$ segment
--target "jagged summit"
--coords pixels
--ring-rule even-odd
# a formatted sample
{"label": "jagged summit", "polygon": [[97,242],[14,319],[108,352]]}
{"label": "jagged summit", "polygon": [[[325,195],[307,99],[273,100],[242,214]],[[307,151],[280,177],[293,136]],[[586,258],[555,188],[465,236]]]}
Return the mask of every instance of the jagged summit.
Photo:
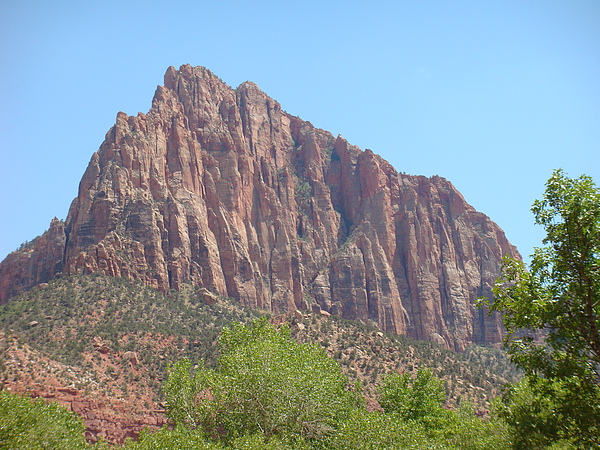
{"label": "jagged summit", "polygon": [[10,254],[0,265],[0,301],[60,274],[101,272],[109,275],[135,278],[166,292],[189,282],[238,300],[243,304],[277,312],[295,309],[321,309],[349,318],[375,322],[382,330],[438,341],[452,348],[463,348],[473,342],[492,343],[500,342],[500,320],[474,308],[475,297],[489,294],[504,254],[519,255],[496,224],[472,208],[446,179],[399,174],[389,163],[369,150],[364,151],[281,110],[281,106],[250,81],[233,90],[206,68],[183,65],[178,70],[170,66],[147,114],[128,116],[121,112],[84,174],[65,223],[53,222],[49,231],[25,250]]}

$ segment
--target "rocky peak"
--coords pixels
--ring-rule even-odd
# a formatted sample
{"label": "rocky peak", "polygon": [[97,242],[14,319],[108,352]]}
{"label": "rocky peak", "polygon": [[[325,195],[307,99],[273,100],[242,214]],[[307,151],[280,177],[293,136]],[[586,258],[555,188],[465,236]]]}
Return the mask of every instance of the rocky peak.
{"label": "rocky peak", "polygon": [[461,349],[473,342],[500,343],[500,320],[472,306],[476,296],[489,294],[504,254],[519,256],[497,225],[484,215],[475,211],[447,180],[400,174],[386,161],[369,150],[362,151],[344,140],[282,111],[280,105],[249,81],[234,90],[205,68],[186,66],[166,70],[164,85],[157,88],[150,112],[133,117],[119,112],[116,122],[89,163],[64,225],[51,227],[40,244],[27,253],[10,254],[0,266],[0,300],[60,274],[99,273],[138,279],[161,290],[179,289],[183,282],[197,284],[211,292],[236,298],[244,305],[280,312],[301,309],[323,310],[347,318],[373,322],[383,330],[441,342],[449,347]]}

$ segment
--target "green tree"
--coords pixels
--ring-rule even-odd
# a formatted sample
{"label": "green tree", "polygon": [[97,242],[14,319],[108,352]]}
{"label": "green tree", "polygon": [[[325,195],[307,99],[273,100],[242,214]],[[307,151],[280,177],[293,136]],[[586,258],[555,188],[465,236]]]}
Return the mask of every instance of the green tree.
{"label": "green tree", "polygon": [[[379,400],[386,413],[385,417],[363,416],[369,418],[366,429],[363,421],[352,427],[361,430],[359,433],[365,436],[380,434],[390,444],[380,448],[439,448],[469,450],[477,450],[485,448],[493,448],[497,450],[508,448],[508,435],[503,424],[496,420],[483,420],[475,416],[473,409],[463,405],[456,411],[443,408],[445,397],[443,381],[433,375],[432,370],[419,368],[414,378],[408,373],[401,374],[395,373],[385,377],[379,389]],[[370,443],[357,448],[378,448],[376,439]],[[388,422],[384,426],[381,421]]]}
{"label": "green tree", "polygon": [[589,399],[593,399],[596,394],[589,391],[590,385],[581,383],[578,377],[560,378],[547,378],[526,376],[522,381],[510,386],[500,402],[495,404],[496,415],[505,421],[512,433],[513,448],[525,450],[531,449],[550,448],[556,449],[597,448],[597,408],[590,404]]}
{"label": "green tree", "polygon": [[33,400],[28,397],[15,394],[5,391],[0,391],[0,449],[7,449],[82,449],[88,447],[83,435],[85,428],[81,419],[66,408],[56,403],[47,403],[42,399]]}
{"label": "green tree", "polygon": [[385,376],[379,390],[380,396],[379,400],[386,413],[392,413],[404,420],[414,420],[421,421],[444,414],[443,405],[446,397],[442,380],[434,376],[432,370],[419,368],[414,380],[409,373],[400,374],[395,373]]}
{"label": "green tree", "polygon": [[445,397],[443,382],[427,369],[419,369],[416,376],[393,374],[386,377],[380,389],[381,403],[386,412],[368,412],[359,390],[349,389],[348,382],[335,361],[327,356],[321,346],[300,344],[290,339],[290,329],[286,326],[276,328],[263,318],[246,325],[235,325],[224,331],[219,341],[221,353],[216,370],[200,367],[194,368],[189,360],[184,359],[170,366],[164,386],[168,415],[176,425],[174,431],[166,427],[157,433],[141,435],[138,443],[129,443],[130,448],[193,448],[192,441],[199,448],[269,449],[273,450],[294,449],[444,449],[477,450],[483,448],[505,449],[508,441],[504,428],[492,421],[483,421],[467,408],[462,408],[458,413],[443,408]]}
{"label": "green tree", "polygon": [[447,449],[443,441],[437,441],[429,435],[422,425],[416,422],[399,420],[394,414],[386,414],[377,411],[369,412],[364,409],[355,409],[347,419],[339,426],[338,432],[327,438],[327,444],[324,448],[363,450],[407,449],[420,450]]}
{"label": "green tree", "polygon": [[[560,170],[556,170],[547,183],[543,199],[534,202],[532,209],[536,222],[546,230],[545,247],[535,249],[529,269],[519,260],[504,258],[503,274],[493,289],[495,297],[490,310],[501,311],[507,332],[504,342],[513,362],[525,372],[529,379],[521,386],[514,387],[512,393],[506,397],[505,415],[513,425],[529,429],[529,436],[538,432],[540,440],[551,428],[553,439],[568,439],[575,433],[575,443],[583,448],[600,445],[600,192],[590,177],[569,178]],[[562,418],[550,424],[545,418],[548,412]],[[534,399],[521,394],[525,385]],[[516,419],[526,417],[529,422]]]}
{"label": "green tree", "polygon": [[261,434],[266,443],[273,437],[299,441],[307,439],[317,439],[334,432],[340,422],[359,402],[359,395],[348,388],[348,381],[335,361],[327,356],[322,348],[316,345],[299,344],[291,339],[288,326],[276,328],[263,318],[246,325],[238,324],[224,330],[219,342],[221,352],[216,371],[200,368],[193,372],[189,361],[183,360],[171,366],[164,386],[167,402],[168,413],[173,420],[190,428],[198,428],[212,439],[228,442],[240,437]]}
{"label": "green tree", "polygon": [[167,425],[159,430],[151,432],[146,429],[141,432],[137,441],[128,439],[122,449],[129,450],[220,450],[225,449],[219,443],[207,442],[204,437],[181,425],[171,430]]}

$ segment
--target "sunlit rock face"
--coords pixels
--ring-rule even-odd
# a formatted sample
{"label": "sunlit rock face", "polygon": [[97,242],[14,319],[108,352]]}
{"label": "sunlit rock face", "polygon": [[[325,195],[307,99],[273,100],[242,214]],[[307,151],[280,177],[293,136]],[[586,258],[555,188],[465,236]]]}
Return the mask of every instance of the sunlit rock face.
{"label": "sunlit rock face", "polygon": [[489,295],[504,254],[519,256],[500,228],[485,215],[474,210],[448,180],[436,176],[431,178],[399,174],[390,164],[370,150],[362,151],[348,142],[283,111],[280,105],[249,81],[233,90],[205,68],[186,66],[166,71],[164,85],[157,88],[149,113],[132,116],[119,113],[103,144],[91,159],[64,224],[57,221],[29,250],[12,253],[0,266],[0,301],[61,274],[101,272],[108,275],[134,278],[164,291],[190,282],[235,299],[245,305],[277,312],[299,309],[323,310],[347,318],[373,322],[385,331],[433,340],[459,350],[472,343],[500,343],[501,327],[499,316],[489,316],[472,304],[478,296]]}

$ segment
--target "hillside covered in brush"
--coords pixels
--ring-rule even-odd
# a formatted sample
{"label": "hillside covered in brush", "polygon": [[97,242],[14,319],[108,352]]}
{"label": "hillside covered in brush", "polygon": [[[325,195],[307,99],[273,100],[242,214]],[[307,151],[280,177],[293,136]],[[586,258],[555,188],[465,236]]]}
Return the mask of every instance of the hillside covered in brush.
{"label": "hillside covered in brush", "polygon": [[[59,400],[84,417],[90,439],[101,435],[116,442],[137,434],[144,426],[159,426],[165,422],[161,387],[168,364],[186,357],[195,365],[214,367],[218,354],[217,339],[223,328],[235,322],[246,323],[266,313],[241,307],[235,300],[216,296],[190,285],[167,294],[127,279],[98,275],[84,276],[78,275],[55,280],[18,296],[0,308],[0,326],[3,334],[0,373],[4,386],[18,392]],[[376,326],[325,314],[298,311],[269,317],[274,324],[289,324],[292,335],[300,343],[318,342],[352,380],[361,379],[370,408],[378,408],[374,393],[384,374],[395,372],[416,373],[418,368],[429,368],[444,381],[448,407],[455,408],[461,402],[471,403],[484,413],[490,399],[498,393],[503,383],[516,380],[518,374],[500,350],[475,346],[458,353],[433,343],[381,332]]]}

